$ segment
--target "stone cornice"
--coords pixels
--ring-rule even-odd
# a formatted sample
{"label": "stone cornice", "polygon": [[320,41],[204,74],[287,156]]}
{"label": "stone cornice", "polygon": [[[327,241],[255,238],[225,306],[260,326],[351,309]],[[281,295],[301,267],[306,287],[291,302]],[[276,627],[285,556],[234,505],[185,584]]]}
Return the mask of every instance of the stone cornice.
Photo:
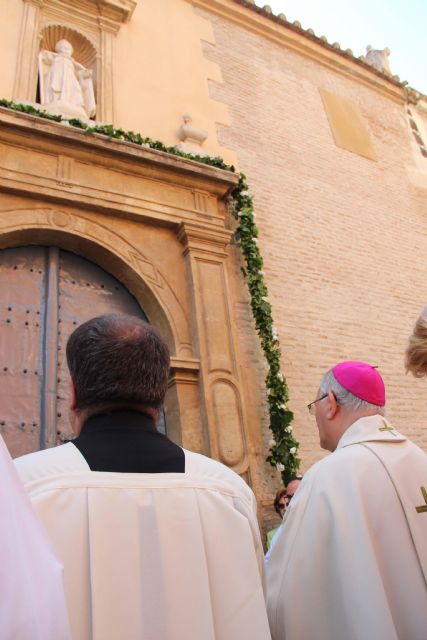
{"label": "stone cornice", "polygon": [[29,4],[34,6],[38,8],[42,7],[44,3],[44,0],[25,0],[23,1],[27,3],[25,4]]}
{"label": "stone cornice", "polygon": [[257,6],[248,0],[186,0],[192,4],[241,25],[241,26],[291,49],[304,56],[313,60],[386,96],[400,103],[404,103],[406,99],[406,93],[405,84],[393,77],[380,72],[359,58],[355,57],[349,49],[343,50],[337,45],[330,45],[326,39],[317,37],[312,30],[305,30],[297,23],[289,23],[283,15],[276,16],[268,11]]}
{"label": "stone cornice", "polygon": [[0,106],[0,143],[9,133],[15,139],[16,135],[24,136],[26,147],[36,149],[53,151],[52,145],[64,154],[69,153],[74,147],[74,154],[80,148],[82,152],[89,152],[94,162],[102,164],[118,161],[132,164],[132,172],[151,177],[155,174],[157,178],[165,177],[172,183],[201,189],[217,197],[225,197],[238,184],[238,175],[212,166],[132,143],[115,140],[99,134],[87,135],[83,130],[30,115],[13,111]]}
{"label": "stone cornice", "polygon": [[232,231],[227,229],[213,228],[186,222],[179,225],[177,235],[179,240],[184,246],[184,254],[187,254],[190,250],[202,254],[206,254],[211,257],[215,256],[221,259],[227,256],[227,247],[231,241]]}
{"label": "stone cornice", "polygon": [[131,220],[177,229],[183,221],[193,222],[214,232],[224,228],[224,207],[219,201],[226,197],[238,182],[238,176],[231,172],[135,144],[111,139],[103,135],[87,135],[84,131],[68,126],[0,108],[0,190],[35,200],[54,202],[64,206],[78,207],[79,211],[88,210]]}
{"label": "stone cornice", "polygon": [[[137,0],[98,0],[95,2],[92,0],[42,0],[45,8],[48,14],[53,12],[56,16],[63,14],[65,18],[71,12],[76,19],[83,24],[88,24],[94,27],[98,24],[103,29],[117,33],[123,23],[129,22],[137,5]],[[34,0],[24,0],[29,1],[34,2]]]}
{"label": "stone cornice", "polygon": [[171,362],[170,377],[168,386],[172,386],[177,383],[194,385],[198,383],[200,364],[200,360],[191,358],[187,359],[178,358],[171,356]]}
{"label": "stone cornice", "polygon": [[114,16],[117,21],[125,22],[129,22],[135,9],[137,4],[137,0],[102,0],[98,2],[98,6],[101,13],[105,11],[107,13],[112,17]]}

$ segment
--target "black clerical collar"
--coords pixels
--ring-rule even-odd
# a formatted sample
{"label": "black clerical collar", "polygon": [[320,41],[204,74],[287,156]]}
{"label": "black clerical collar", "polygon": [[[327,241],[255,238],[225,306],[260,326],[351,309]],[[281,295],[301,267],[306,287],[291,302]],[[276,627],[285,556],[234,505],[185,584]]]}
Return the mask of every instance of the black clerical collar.
{"label": "black clerical collar", "polygon": [[145,414],[130,410],[114,410],[92,416],[85,422],[79,435],[73,442],[85,459],[92,471],[100,471],[130,473],[148,473],[185,472],[185,455],[183,450],[164,435],[157,431],[153,419]]}
{"label": "black clerical collar", "polygon": [[114,409],[110,411],[106,411],[90,416],[83,425],[81,433],[93,433],[100,431],[121,429],[126,431],[136,429],[158,433],[153,419],[146,414],[134,410],[126,409]]}

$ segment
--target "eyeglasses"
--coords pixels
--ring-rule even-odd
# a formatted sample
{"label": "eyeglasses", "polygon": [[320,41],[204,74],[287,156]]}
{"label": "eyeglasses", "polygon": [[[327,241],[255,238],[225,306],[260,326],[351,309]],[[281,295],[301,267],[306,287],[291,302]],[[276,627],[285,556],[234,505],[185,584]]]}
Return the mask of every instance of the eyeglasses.
{"label": "eyeglasses", "polygon": [[311,415],[314,415],[314,409],[315,409],[314,405],[327,397],[328,397],[328,393],[324,394],[324,395],[312,402],[307,405],[308,410]]}

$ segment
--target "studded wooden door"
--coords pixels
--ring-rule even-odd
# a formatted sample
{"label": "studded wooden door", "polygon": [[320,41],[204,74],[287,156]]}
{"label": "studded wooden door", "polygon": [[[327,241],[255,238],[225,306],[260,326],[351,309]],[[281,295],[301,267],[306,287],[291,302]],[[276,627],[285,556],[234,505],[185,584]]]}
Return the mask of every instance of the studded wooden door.
{"label": "studded wooden door", "polygon": [[127,313],[147,319],[142,309],[120,282],[91,262],[73,254],[54,247],[23,247],[0,250],[0,431],[13,457],[52,446],[72,437],[68,421],[68,371],[65,358],[65,348],[68,337],[75,327],[90,318],[105,313]]}

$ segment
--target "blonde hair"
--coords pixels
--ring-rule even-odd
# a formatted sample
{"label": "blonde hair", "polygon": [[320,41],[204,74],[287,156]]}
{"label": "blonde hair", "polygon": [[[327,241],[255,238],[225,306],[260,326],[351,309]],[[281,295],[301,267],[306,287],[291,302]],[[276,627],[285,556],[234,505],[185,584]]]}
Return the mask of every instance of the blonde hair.
{"label": "blonde hair", "polygon": [[405,364],[406,370],[411,372],[416,377],[422,377],[427,376],[427,305],[422,311],[416,322],[409,340],[405,355]]}

